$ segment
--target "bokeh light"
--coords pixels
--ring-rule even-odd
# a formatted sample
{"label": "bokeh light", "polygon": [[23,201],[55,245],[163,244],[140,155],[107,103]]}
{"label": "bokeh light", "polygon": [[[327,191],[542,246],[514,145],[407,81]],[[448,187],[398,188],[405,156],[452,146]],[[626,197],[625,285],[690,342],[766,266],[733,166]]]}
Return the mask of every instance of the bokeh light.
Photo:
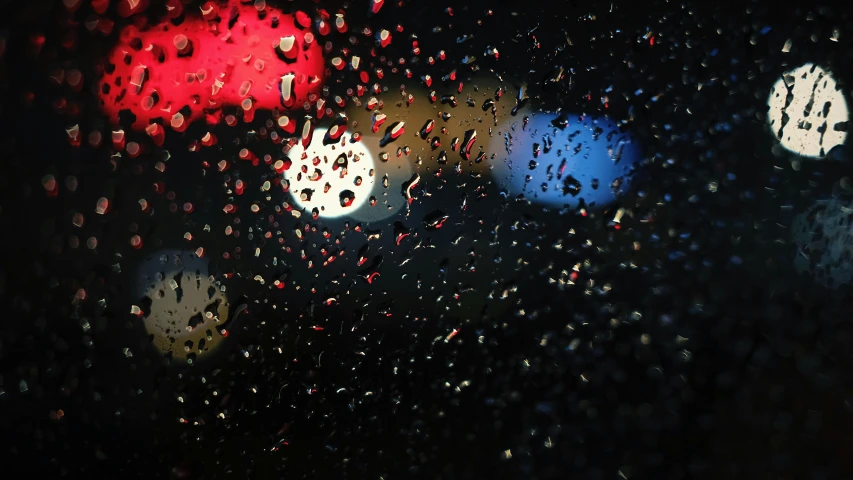
{"label": "bokeh light", "polygon": [[375,162],[371,153],[362,142],[350,143],[346,134],[340,139],[332,143],[323,142],[329,130],[318,127],[313,133],[313,137],[306,150],[301,142],[294,145],[287,153],[291,165],[284,173],[284,177],[289,183],[289,187],[294,203],[309,213],[316,208],[322,217],[333,218],[349,214],[366,204],[373,193],[376,177]]}
{"label": "bokeh light", "polygon": [[139,301],[131,307],[131,313],[142,318],[147,331],[153,338],[153,344],[158,350],[171,358],[185,360],[191,363],[202,359],[219,346],[228,335],[229,303],[225,289],[213,279],[207,260],[190,251],[165,250],[148,256],[138,267],[137,281],[134,292]]}
{"label": "bokeh light", "polygon": [[509,117],[495,128],[495,134],[489,139],[488,150],[496,154],[494,172],[500,184],[513,196],[523,195],[533,202],[551,207],[577,207],[583,202],[587,207],[609,205],[626,191],[641,158],[641,147],[630,131],[624,131],[613,121],[605,117],[564,114],[537,113],[526,116]]}
{"label": "bokeh light", "polygon": [[[139,130],[147,128],[155,120],[177,131],[184,131],[191,122],[207,116],[209,121],[215,123],[221,114],[221,106],[241,107],[246,118],[256,109],[301,108],[306,102],[315,101],[322,87],[325,74],[323,52],[312,32],[299,22],[297,16],[266,6],[265,2],[246,3],[233,0],[225,5],[209,1],[197,12],[176,2],[169,15],[158,24],[141,30],[132,25],[123,28],[107,60],[104,74],[99,83],[99,93],[103,109],[113,123],[118,123],[120,111],[126,110],[136,116],[132,127]],[[292,95],[286,100],[282,97],[282,78],[288,79],[285,85]],[[187,17],[177,26],[171,20],[177,16]],[[175,12],[175,8],[189,10]]]}
{"label": "bokeh light", "polygon": [[802,156],[816,158],[825,156],[835,147],[843,144],[847,138],[846,123],[849,119],[848,107],[843,93],[830,73],[810,62],[800,67],[786,72],[775,82],[768,99],[768,121],[771,130],[783,147]]}
{"label": "bokeh light", "polygon": [[841,198],[833,198],[817,201],[809,208],[795,217],[791,227],[792,240],[797,249],[793,265],[798,271],[811,275],[818,283],[831,288],[837,288],[849,284],[853,279],[853,201]]}

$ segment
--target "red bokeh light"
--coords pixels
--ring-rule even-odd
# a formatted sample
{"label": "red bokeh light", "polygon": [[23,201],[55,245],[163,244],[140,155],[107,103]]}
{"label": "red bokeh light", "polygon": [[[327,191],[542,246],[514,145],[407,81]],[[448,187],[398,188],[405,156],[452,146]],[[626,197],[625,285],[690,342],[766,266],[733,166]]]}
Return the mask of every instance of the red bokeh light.
{"label": "red bokeh light", "polygon": [[[261,13],[252,5],[233,1],[227,6],[219,7],[210,1],[198,16],[189,16],[177,27],[166,18],[159,24],[141,31],[132,25],[123,29],[118,43],[109,54],[106,71],[100,82],[99,91],[103,109],[113,123],[118,123],[120,110],[129,110],[137,117],[132,127],[139,130],[146,129],[154,120],[179,131],[200,118],[216,119],[222,106],[240,107],[250,97],[252,109],[283,109],[279,85],[282,76],[291,73],[295,74],[293,108],[301,108],[305,102],[315,100],[322,87],[325,76],[323,53],[310,27],[305,25],[306,14],[292,15],[267,7]],[[296,55],[281,55],[275,51],[281,39],[290,36],[295,38]]]}

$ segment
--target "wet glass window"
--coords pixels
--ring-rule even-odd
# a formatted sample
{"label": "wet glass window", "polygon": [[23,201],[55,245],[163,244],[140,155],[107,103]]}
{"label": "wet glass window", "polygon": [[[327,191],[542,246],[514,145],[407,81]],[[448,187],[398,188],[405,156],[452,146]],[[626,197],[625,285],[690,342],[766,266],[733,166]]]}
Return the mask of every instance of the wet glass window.
{"label": "wet glass window", "polygon": [[0,218],[6,238],[0,277],[0,429],[3,439],[0,468],[10,478],[447,478],[592,479],[853,478],[846,437],[853,426],[853,172],[849,142],[853,33],[850,6],[821,1],[790,4],[760,0],[728,4],[671,1],[441,2],[405,0],[35,0],[6,4],[0,22]]}

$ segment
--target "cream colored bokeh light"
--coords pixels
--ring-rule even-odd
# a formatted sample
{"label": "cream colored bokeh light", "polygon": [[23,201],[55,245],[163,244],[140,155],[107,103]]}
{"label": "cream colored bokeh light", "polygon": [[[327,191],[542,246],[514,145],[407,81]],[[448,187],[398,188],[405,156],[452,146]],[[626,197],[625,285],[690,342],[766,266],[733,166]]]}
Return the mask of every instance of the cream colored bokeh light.
{"label": "cream colored bokeh light", "polygon": [[139,267],[135,293],[140,298],[148,297],[151,301],[150,306],[138,305],[144,310],[143,321],[147,332],[153,336],[153,344],[160,351],[177,359],[201,359],[218,346],[227,334],[227,323],[229,319],[229,306],[226,294],[222,287],[215,282],[209,273],[208,261],[189,251],[169,250],[160,252],[147,258]]}
{"label": "cream colored bokeh light", "polygon": [[835,127],[849,121],[849,111],[843,94],[830,74],[812,63],[808,63],[800,67],[785,73],[774,85],[768,99],[769,112],[768,119],[771,131],[779,139],[782,146],[791,151],[807,157],[817,158],[824,157],[833,148],[844,143],[847,133]]}

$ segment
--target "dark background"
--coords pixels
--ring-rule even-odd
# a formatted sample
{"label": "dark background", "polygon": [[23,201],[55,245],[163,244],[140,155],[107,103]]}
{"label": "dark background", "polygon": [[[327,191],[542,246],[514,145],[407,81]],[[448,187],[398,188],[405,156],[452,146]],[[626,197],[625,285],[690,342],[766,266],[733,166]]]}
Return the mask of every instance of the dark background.
{"label": "dark background", "polygon": [[[363,25],[404,25],[427,51],[480,55],[488,44],[500,48],[501,61],[488,64],[510,84],[529,83],[530,109],[603,113],[600,97],[612,85],[607,115],[630,119],[647,161],[629,193],[617,203],[632,212],[617,231],[609,221],[615,208],[584,217],[502,197],[484,181],[490,195],[459,212],[459,188],[445,188],[414,208],[368,227],[384,232],[370,252],[383,255],[381,281],[371,286],[357,279],[354,257],[365,238],[348,232],[346,265],[308,271],[295,248],[288,274],[302,290],[261,288],[251,277],[285,273],[250,257],[221,261],[222,252],[253,251],[252,240],[211,235],[206,247],[215,275],[237,271],[227,288],[251,304],[227,343],[198,366],[164,362],[125,307],[133,301],[134,265],[159,248],[179,248],[182,232],[210,223],[214,233],[223,230],[221,177],[199,175],[202,156],[186,153],[186,142],[205,130],[196,124],[184,136],[169,134],[169,190],[199,207],[191,216],[168,213],[166,198],[156,199],[154,216],[142,215],[134,203],[156,178],[150,155],[110,169],[108,149],[69,149],[62,130],[71,123],[51,106],[61,96],[81,102],[80,126],[103,124],[93,94],[73,94],[48,84],[51,65],[76,66],[91,81],[96,63],[112,44],[69,24],[60,2],[5,3],[7,49],[2,57],[1,222],[6,242],[0,293],[6,306],[0,318],[0,426],[4,436],[0,469],[11,475],[182,478],[624,478],[851,478],[851,299],[849,286],[828,290],[792,269],[796,247],[790,243],[790,217],[818,199],[842,194],[837,182],[851,170],[844,150],[832,161],[804,161],[800,172],[789,168],[793,154],[770,152],[776,141],[766,127],[766,97],[781,72],[812,61],[827,69],[849,94],[853,25],[842,6],[748,2],[729,5],[646,2],[563,2],[498,5],[387,2],[376,19],[366,19],[366,2],[355,2],[346,10],[351,32]],[[108,191],[114,208],[102,219],[89,214],[80,249],[67,248],[72,210],[87,212]],[[394,221],[402,221],[438,248],[394,248]],[[419,218],[437,207],[451,214],[446,230],[426,232]],[[547,279],[586,260],[577,286],[561,289]],[[546,89],[541,78],[555,64],[574,69],[572,80]],[[59,198],[46,198],[39,180],[50,172],[61,185]],[[127,244],[129,224],[136,221],[146,246],[137,252]],[[25,46],[33,33],[45,34],[45,48],[35,57]],[[74,195],[64,192],[63,179],[73,173],[81,185]],[[391,58],[409,55],[407,39],[398,38]],[[61,48],[65,34],[79,32],[75,50]],[[314,2],[287,2],[282,9],[312,9]],[[96,253],[84,248],[88,234],[100,239]],[[88,300],[72,304],[77,288],[85,288]],[[475,249],[476,272],[468,271],[469,249]],[[503,300],[486,298],[507,288],[512,292]],[[155,1],[148,13],[155,19],[163,9]],[[80,318],[89,319],[93,330],[83,333]],[[474,33],[474,39],[458,45],[457,36]],[[210,159],[237,152],[229,145]],[[838,43],[829,41],[833,27],[841,32]],[[339,233],[341,222],[320,223]],[[415,76],[434,70],[417,64]],[[338,294],[338,305],[320,304]],[[795,48],[780,52],[789,37]],[[347,85],[331,82],[333,94]],[[340,5],[318,4],[333,13]],[[85,20],[85,4],[74,20]],[[642,36],[654,31],[655,45]]]}

